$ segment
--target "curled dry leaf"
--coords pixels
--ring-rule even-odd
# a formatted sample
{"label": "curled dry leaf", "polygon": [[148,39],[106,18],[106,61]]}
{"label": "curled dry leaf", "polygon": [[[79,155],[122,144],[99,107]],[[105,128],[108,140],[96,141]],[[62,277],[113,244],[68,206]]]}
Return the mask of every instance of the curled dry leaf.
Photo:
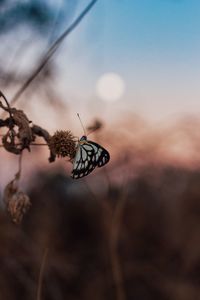
{"label": "curled dry leaf", "polygon": [[30,121],[22,110],[19,110],[15,108],[12,108],[11,111],[14,122],[14,123],[18,128],[18,133],[17,135],[21,144],[21,149],[25,149],[26,147],[29,151],[30,150],[29,146],[30,144],[34,139],[31,128],[30,127]]}
{"label": "curled dry leaf", "polygon": [[[22,110],[19,110],[15,108],[9,108],[9,112],[10,112],[11,117],[1,121],[2,126],[7,126],[9,129],[7,133],[3,136],[2,141],[3,145],[6,150],[15,154],[20,154],[22,150],[26,148],[30,151],[30,145],[33,140],[34,140],[34,136],[30,127],[30,121]],[[1,103],[0,107],[3,107],[8,112],[8,108],[5,108]]]}
{"label": "curled dry leaf", "polygon": [[[0,102],[0,107],[6,111],[10,113],[10,117],[4,120],[0,120],[0,127],[8,127],[9,129],[7,133],[3,136],[2,141],[4,148],[9,152],[19,155],[26,147],[30,152],[30,147],[31,143],[35,140],[37,136],[43,137],[48,145],[51,137],[47,130],[44,129],[37,125],[33,125],[29,120],[25,113],[21,110],[14,108],[6,107]],[[49,161],[51,162],[55,161],[56,155],[50,150],[50,154]]]}
{"label": "curled dry leaf", "polygon": [[[46,130],[41,127],[37,125],[34,125],[31,127],[32,131],[32,132],[34,136],[36,135],[41,137],[45,140],[49,147],[49,145],[49,144],[51,137],[47,130]],[[48,148],[50,149],[50,153],[49,162],[54,162],[56,158],[56,154],[52,151],[50,147]]]}
{"label": "curled dry leaf", "polygon": [[15,143],[15,138],[17,134],[16,133],[14,129],[12,129],[8,131],[2,138],[2,142],[4,147],[7,151],[15,154],[19,154],[21,153],[21,149],[18,147],[20,146]]}
{"label": "curled dry leaf", "polygon": [[[55,161],[56,157],[64,157],[68,156],[72,162],[74,160],[77,145],[76,144],[75,138],[70,131],[58,131],[52,136],[44,129],[37,125],[32,124],[29,120],[25,113],[21,110],[11,107],[8,102],[4,95],[0,92],[0,96],[2,96],[6,103],[6,107],[0,100],[0,108],[9,113],[9,117],[7,119],[3,120],[0,119],[0,127],[7,127],[8,131],[2,138],[3,147],[9,152],[19,155],[24,149],[28,149],[30,152],[30,146],[35,140],[37,136],[43,137],[47,144],[49,148],[50,152],[49,162]],[[102,127],[101,122],[97,120],[94,124],[90,129],[96,130]]]}
{"label": "curled dry leaf", "polygon": [[6,206],[8,212],[13,222],[17,224],[20,224],[24,216],[29,209],[31,205],[30,198],[22,191],[18,189],[17,183],[19,179],[20,173],[17,173],[14,180],[13,180],[9,183],[7,185],[4,190],[3,199]]}

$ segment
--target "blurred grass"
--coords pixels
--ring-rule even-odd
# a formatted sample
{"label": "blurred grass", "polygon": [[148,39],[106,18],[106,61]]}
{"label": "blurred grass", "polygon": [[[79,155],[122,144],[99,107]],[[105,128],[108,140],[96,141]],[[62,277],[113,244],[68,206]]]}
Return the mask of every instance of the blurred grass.
{"label": "blurred grass", "polygon": [[[0,299],[36,299],[36,295],[39,273],[43,255],[46,248],[50,249],[45,264],[41,299],[117,299],[117,289],[112,267],[112,258],[110,254],[110,234],[113,223],[114,212],[121,200],[122,191],[121,186],[111,186],[109,192],[99,193],[98,189],[93,191],[95,198],[85,186],[83,182],[67,179],[65,175],[60,172],[56,174],[39,173],[29,191],[32,201],[32,207],[21,226],[17,227],[11,223],[2,209],[0,216],[0,240],[2,246],[0,250]],[[125,189],[125,197],[116,244],[117,254],[121,270],[125,299],[171,299],[182,300],[197,299],[200,292],[199,284],[200,272],[200,245],[199,241],[200,227],[200,172],[171,167],[165,168],[150,168],[146,167],[136,179],[126,183]],[[103,184],[99,179],[98,184]]]}

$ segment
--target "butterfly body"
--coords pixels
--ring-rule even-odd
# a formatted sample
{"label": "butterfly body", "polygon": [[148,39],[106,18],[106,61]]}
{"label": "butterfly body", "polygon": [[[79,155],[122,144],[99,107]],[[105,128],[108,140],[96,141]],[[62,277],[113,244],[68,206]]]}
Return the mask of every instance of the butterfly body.
{"label": "butterfly body", "polygon": [[81,178],[87,175],[93,171],[96,167],[101,167],[108,163],[110,156],[108,151],[98,144],[92,141],[87,140],[87,136],[83,135],[78,142],[78,144],[76,154],[73,163],[72,178],[76,179]]}

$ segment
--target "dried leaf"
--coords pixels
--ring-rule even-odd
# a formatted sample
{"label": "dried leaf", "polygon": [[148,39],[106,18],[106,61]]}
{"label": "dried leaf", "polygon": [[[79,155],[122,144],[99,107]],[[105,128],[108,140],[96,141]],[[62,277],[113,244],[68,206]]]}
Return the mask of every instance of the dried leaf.
{"label": "dried leaf", "polygon": [[[36,135],[44,138],[44,139],[47,143],[49,145],[49,140],[50,142],[51,137],[47,130],[44,129],[37,125],[33,125],[31,129],[32,129],[33,135]],[[56,154],[54,153],[50,147],[49,147],[50,151],[49,163],[50,162],[54,162],[56,158]]]}
{"label": "dried leaf", "polygon": [[30,198],[22,191],[18,189],[17,183],[19,179],[20,175],[20,171],[15,175],[15,179],[10,182],[5,188],[3,196],[3,199],[6,206],[8,212],[13,222],[17,224],[20,224],[24,216],[29,209],[31,205]]}
{"label": "dried leaf", "polygon": [[18,127],[18,135],[17,135],[21,144],[21,149],[25,149],[26,148],[30,150],[29,145],[30,147],[30,143],[34,140],[31,128],[30,127],[30,121],[22,110],[18,110],[14,108],[12,108],[11,111],[15,125]]}
{"label": "dried leaf", "polygon": [[2,142],[4,147],[7,151],[17,155],[21,153],[21,146],[17,145],[15,142],[15,138],[17,134],[16,133],[14,129],[10,129],[12,130],[9,130],[7,134],[5,134],[2,138]]}

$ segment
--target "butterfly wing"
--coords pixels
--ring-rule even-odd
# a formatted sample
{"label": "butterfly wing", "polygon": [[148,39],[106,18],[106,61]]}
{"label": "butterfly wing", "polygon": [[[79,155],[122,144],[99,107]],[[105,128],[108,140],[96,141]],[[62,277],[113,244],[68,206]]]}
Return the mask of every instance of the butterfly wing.
{"label": "butterfly wing", "polygon": [[77,179],[85,176],[92,172],[93,170],[96,166],[94,159],[95,156],[93,146],[87,143],[82,143],[78,145],[78,147],[75,158],[74,159],[72,174],[72,178]]}
{"label": "butterfly wing", "polygon": [[101,167],[106,164],[109,160],[110,156],[107,150],[106,150],[98,144],[91,141],[87,141],[87,142],[79,144],[77,150],[73,165],[72,176],[72,178],[77,179],[83,177],[87,175],[93,171],[95,167]]}
{"label": "butterfly wing", "polygon": [[101,167],[108,163],[110,159],[110,155],[108,151],[104,148],[98,144],[92,141],[89,141],[87,142],[94,146],[93,147],[95,155],[95,159],[98,167]]}

